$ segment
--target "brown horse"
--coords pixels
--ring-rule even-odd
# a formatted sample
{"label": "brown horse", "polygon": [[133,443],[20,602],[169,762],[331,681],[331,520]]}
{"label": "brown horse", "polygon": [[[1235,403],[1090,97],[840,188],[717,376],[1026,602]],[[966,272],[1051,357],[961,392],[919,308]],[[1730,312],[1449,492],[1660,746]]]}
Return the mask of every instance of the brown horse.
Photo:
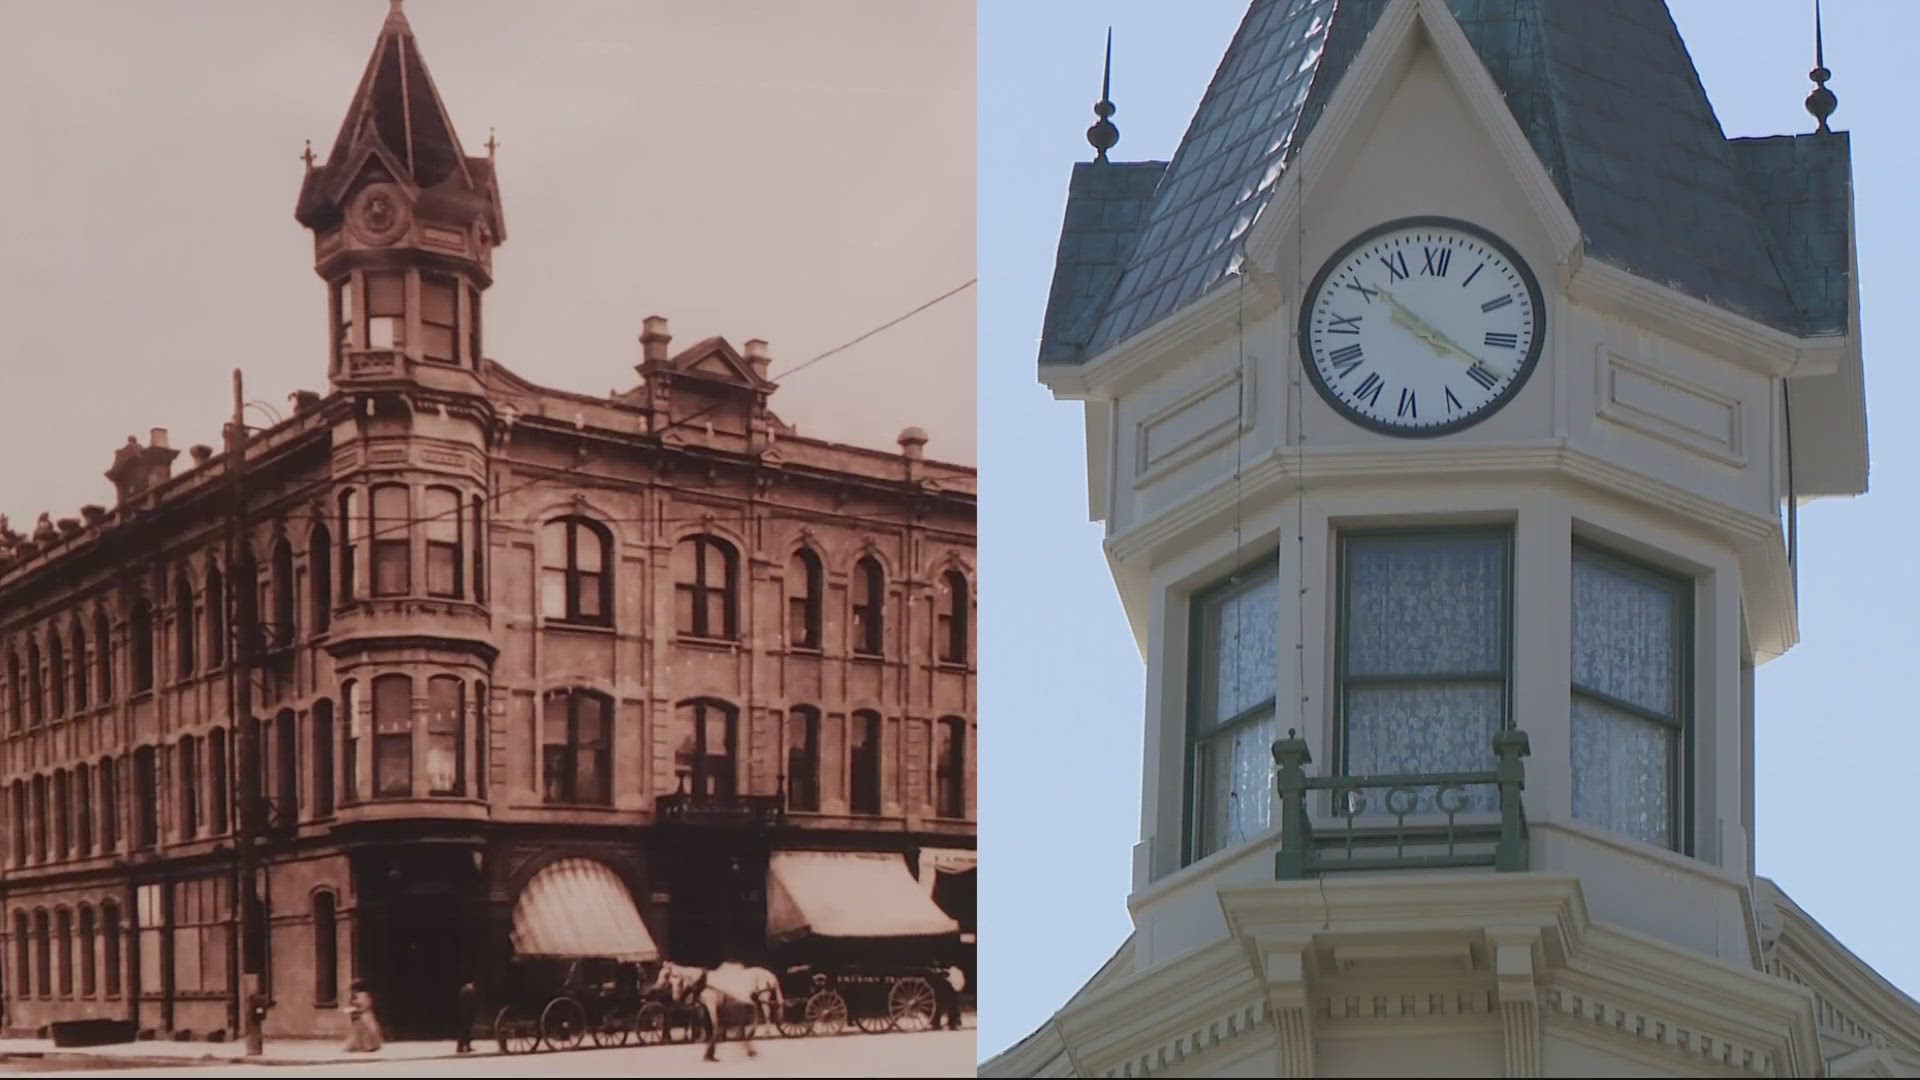
{"label": "brown horse", "polygon": [[725,964],[709,969],[669,962],[662,965],[654,986],[667,988],[676,1000],[699,1005],[707,1022],[708,1038],[705,1061],[717,1061],[716,1049],[723,1027],[723,1017],[727,1014],[738,1016],[744,1012],[749,1018],[740,1026],[747,1056],[758,1056],[750,1038],[755,1023],[770,1017],[776,1021],[784,1006],[776,979],[764,969],[747,968],[737,964]]}

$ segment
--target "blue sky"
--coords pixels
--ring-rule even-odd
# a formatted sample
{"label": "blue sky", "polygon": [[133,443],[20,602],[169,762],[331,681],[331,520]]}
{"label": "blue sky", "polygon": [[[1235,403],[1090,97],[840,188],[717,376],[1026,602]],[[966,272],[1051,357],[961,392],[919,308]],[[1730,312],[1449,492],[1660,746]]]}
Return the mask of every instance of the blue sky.
{"label": "blue sky", "polygon": [[[1106,571],[1099,526],[1087,521],[1080,406],[1054,402],[1034,377],[1035,352],[1071,163],[1092,156],[1084,137],[1098,93],[1104,32],[1114,26],[1117,161],[1170,157],[1246,6],[1239,0],[1047,0],[982,0],[980,7],[979,369],[982,490],[982,714],[991,718],[982,747],[982,1059],[1005,1048],[1045,1020],[1126,938],[1130,850],[1138,835],[1144,667]],[[1905,354],[1907,297],[1920,281],[1909,182],[1920,162],[1907,108],[1911,40],[1920,39],[1920,4],[1835,0],[1826,5],[1827,60],[1840,103],[1833,126],[1852,131],[1873,489],[1859,500],[1820,502],[1800,513],[1801,646],[1758,672],[1758,868],[1897,987],[1920,994],[1920,936],[1909,932],[1908,898],[1920,887],[1920,861],[1903,852],[1910,778],[1920,745],[1901,614],[1920,606],[1920,575],[1906,535],[1920,525],[1920,428],[1909,416],[1920,400],[1920,372]],[[1670,0],[1673,11],[1727,135],[1782,134],[1812,129],[1803,107],[1812,55],[1812,0]]]}

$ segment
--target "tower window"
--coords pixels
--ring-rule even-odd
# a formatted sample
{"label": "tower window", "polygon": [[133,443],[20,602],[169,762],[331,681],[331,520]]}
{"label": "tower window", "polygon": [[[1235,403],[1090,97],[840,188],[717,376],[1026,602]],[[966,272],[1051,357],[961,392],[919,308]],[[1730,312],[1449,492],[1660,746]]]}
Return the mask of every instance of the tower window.
{"label": "tower window", "polygon": [[450,364],[458,364],[458,311],[459,282],[452,277],[436,274],[424,274],[421,281],[421,311],[422,353],[426,360]]}
{"label": "tower window", "polygon": [[368,347],[372,349],[403,349],[405,345],[405,277],[398,274],[371,275],[367,279],[368,304]]}
{"label": "tower window", "polygon": [[431,487],[424,492],[424,524],[426,539],[427,593],[432,596],[457,598],[463,595],[464,566],[462,536],[462,505],[459,493],[451,488]]}
{"label": "tower window", "polygon": [[412,781],[412,681],[406,674],[379,675],[372,683],[374,722],[374,785],[376,798],[410,797]]}
{"label": "tower window", "polygon": [[475,370],[481,370],[483,363],[481,328],[481,297],[478,289],[470,286],[467,288],[468,308],[468,358]]}
{"label": "tower window", "polygon": [[438,795],[462,795],[465,789],[464,742],[465,685],[459,678],[451,676],[433,676],[428,682],[427,767],[430,793]]}
{"label": "tower window", "polygon": [[341,280],[336,286],[335,294],[336,335],[335,339],[336,357],[342,356],[353,348],[353,337],[355,318],[355,310],[351,278]]}
{"label": "tower window", "polygon": [[1194,712],[1189,721],[1190,753],[1189,857],[1195,859],[1263,834],[1270,826],[1273,796],[1270,748],[1276,737],[1275,710],[1278,664],[1279,598],[1275,565],[1246,568],[1195,596],[1191,605],[1194,647],[1189,671]]}
{"label": "tower window", "polygon": [[397,485],[384,485],[371,489],[372,517],[371,526],[373,566],[373,593],[377,596],[404,595],[410,592],[410,526],[407,488]]}

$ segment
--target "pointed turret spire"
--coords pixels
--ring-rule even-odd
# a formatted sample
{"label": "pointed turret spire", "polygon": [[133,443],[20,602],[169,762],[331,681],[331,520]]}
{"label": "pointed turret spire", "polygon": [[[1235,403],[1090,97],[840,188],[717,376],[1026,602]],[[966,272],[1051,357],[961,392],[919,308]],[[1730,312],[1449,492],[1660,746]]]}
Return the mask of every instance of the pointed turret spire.
{"label": "pointed turret spire", "polygon": [[1101,99],[1093,106],[1098,119],[1088,130],[1087,139],[1096,151],[1095,162],[1106,162],[1107,151],[1117,144],[1119,131],[1109,118],[1118,110],[1110,99],[1111,55],[1112,30],[1108,27]]}
{"label": "pointed turret spire", "polygon": [[1837,96],[1825,86],[1833,74],[1824,64],[1823,39],[1820,0],[1815,0],[1816,30],[1816,64],[1809,75],[1816,85],[1804,103],[1808,111],[1817,121],[1816,133],[1831,133],[1827,120],[1837,108]]}

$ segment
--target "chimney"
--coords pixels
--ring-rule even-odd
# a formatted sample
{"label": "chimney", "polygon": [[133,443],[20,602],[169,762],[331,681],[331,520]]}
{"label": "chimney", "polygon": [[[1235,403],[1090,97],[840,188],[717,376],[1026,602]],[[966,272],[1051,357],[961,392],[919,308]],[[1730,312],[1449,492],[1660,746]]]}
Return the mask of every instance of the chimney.
{"label": "chimney", "polygon": [[211,447],[205,444],[196,444],[190,448],[189,452],[196,468],[205,465],[213,455],[213,451]]}
{"label": "chimney", "polygon": [[744,354],[755,376],[763,381],[767,380],[770,361],[768,350],[768,344],[765,340],[756,338],[746,341],[744,347]]}
{"label": "chimney", "polygon": [[923,429],[916,426],[904,429],[899,435],[897,441],[903,455],[910,461],[921,461],[924,456],[924,448],[928,441],[928,435]]}
{"label": "chimney", "polygon": [[643,321],[643,332],[640,338],[643,349],[643,359],[646,366],[662,365],[668,358],[668,350],[671,338],[666,317],[650,316]]}
{"label": "chimney", "polygon": [[166,428],[151,428],[149,448],[166,449],[168,445],[168,433]]}
{"label": "chimney", "polygon": [[147,476],[146,487],[156,487],[170,478],[172,463],[179,452],[168,447],[168,431],[164,428],[152,428],[150,434],[150,442],[143,456]]}

